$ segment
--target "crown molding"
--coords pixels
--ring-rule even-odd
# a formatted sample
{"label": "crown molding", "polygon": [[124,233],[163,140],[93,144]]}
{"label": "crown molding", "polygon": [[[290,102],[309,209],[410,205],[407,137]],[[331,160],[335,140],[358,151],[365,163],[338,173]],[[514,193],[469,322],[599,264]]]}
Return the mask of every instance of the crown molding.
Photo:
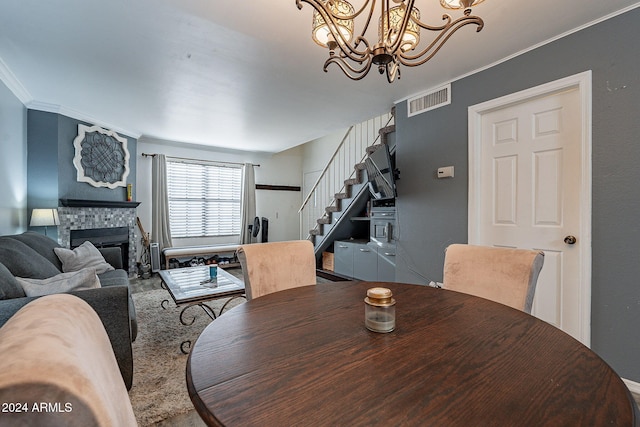
{"label": "crown molding", "polygon": [[58,114],[91,124],[96,125],[115,132],[131,137],[138,140],[142,135],[139,131],[135,131],[130,129],[125,129],[99,120],[93,117],[75,110],[56,104],[42,102],[40,101],[32,100],[24,104],[28,109]]}
{"label": "crown molding", "polygon": [[56,104],[42,102],[40,101],[32,100],[24,104],[29,109],[40,111],[53,113],[60,114],[62,108],[60,105]]}
{"label": "crown molding", "polygon": [[9,68],[2,58],[0,58],[0,79],[7,87],[20,101],[24,105],[33,100],[33,98],[27,90],[21,83]]}

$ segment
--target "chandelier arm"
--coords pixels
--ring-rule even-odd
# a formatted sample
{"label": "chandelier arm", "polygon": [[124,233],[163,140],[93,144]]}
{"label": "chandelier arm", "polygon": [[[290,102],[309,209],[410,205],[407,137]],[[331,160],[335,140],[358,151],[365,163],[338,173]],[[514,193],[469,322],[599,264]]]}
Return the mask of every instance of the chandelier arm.
{"label": "chandelier arm", "polygon": [[[407,66],[418,66],[423,64],[430,60],[440,49],[456,31],[467,25],[474,24],[478,26],[476,32],[481,31],[484,25],[484,23],[482,19],[476,16],[464,16],[450,23],[427,47],[417,54],[411,55],[401,52],[398,53],[397,57],[399,62]],[[431,51],[426,57],[422,58],[425,54]],[[414,61],[419,59],[419,61]]]}
{"label": "chandelier arm", "polygon": [[356,39],[355,46],[363,42],[365,49],[361,51],[354,48],[348,45],[343,46],[338,43],[339,51],[338,56],[344,59],[348,59],[354,62],[358,63],[362,63],[366,61],[370,56],[370,47],[368,41],[362,37],[358,36]]}
{"label": "chandelier arm", "polygon": [[[342,19],[354,19],[360,16],[367,7],[371,1],[371,4],[366,21],[359,36],[356,37],[353,43],[353,48],[347,41],[343,44],[338,43],[342,51],[341,56],[350,58],[352,60],[361,63],[365,61],[361,58],[366,58],[370,52],[370,45],[365,36],[373,16],[376,6],[376,0],[366,0],[358,11],[351,15],[342,17]],[[358,48],[361,42],[364,44],[365,50],[359,50]],[[299,1],[303,1],[308,2],[308,0],[296,0]]]}
{"label": "chandelier arm", "polygon": [[[346,16],[346,15],[341,19],[354,19],[358,17],[363,12],[370,2],[372,3],[369,14],[369,21],[375,6],[376,0],[366,0],[360,9],[352,14],[353,15]],[[301,0],[304,1],[308,1],[306,0]]]}
{"label": "chandelier arm", "polygon": [[[443,20],[446,21],[443,25],[439,26],[435,26],[424,23],[420,20],[414,19],[413,20],[419,27],[430,31],[440,31],[444,30],[449,26],[453,25],[451,16],[445,13],[442,17]],[[458,18],[460,19],[464,18],[463,16],[462,18]]]}
{"label": "chandelier arm", "polygon": [[[354,49],[356,49],[361,41],[365,42],[367,46],[368,51],[369,47],[367,40],[364,37],[367,30],[370,24],[373,15],[374,9],[375,11],[376,0],[372,0],[372,2],[367,19],[360,35],[354,43]],[[359,15],[370,2],[367,0],[363,6],[360,10],[357,15]]]}
{"label": "chandelier arm", "polygon": [[388,83],[393,83],[397,77],[398,80],[399,79],[401,78],[400,72],[400,68],[398,63],[394,61],[388,64],[386,64],[386,76]]}
{"label": "chandelier arm", "polygon": [[335,56],[331,56],[325,63],[323,69],[326,73],[328,67],[331,63],[335,63],[343,72],[347,77],[353,80],[360,80],[366,76],[371,68],[372,62],[370,56],[363,67],[359,69],[357,69],[351,65],[343,58]]}

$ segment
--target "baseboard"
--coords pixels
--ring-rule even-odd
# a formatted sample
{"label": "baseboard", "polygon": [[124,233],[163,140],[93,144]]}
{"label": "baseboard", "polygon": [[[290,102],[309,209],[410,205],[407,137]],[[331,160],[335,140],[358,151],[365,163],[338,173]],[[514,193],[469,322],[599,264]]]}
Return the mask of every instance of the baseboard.
{"label": "baseboard", "polygon": [[635,394],[640,395],[640,383],[629,380],[622,378],[622,379],[625,383],[631,392]]}
{"label": "baseboard", "polygon": [[346,281],[353,280],[353,279],[339,274],[332,271],[320,269],[316,269],[316,275],[319,277],[332,281],[336,282],[337,281]]}

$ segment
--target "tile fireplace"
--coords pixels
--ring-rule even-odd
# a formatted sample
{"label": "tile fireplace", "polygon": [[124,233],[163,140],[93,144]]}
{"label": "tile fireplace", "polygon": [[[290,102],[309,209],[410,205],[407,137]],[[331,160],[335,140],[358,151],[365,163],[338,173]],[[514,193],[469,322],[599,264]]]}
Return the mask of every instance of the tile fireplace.
{"label": "tile fireplace", "polygon": [[115,202],[84,200],[61,199],[58,211],[60,222],[58,229],[58,235],[59,243],[64,247],[72,249],[78,246],[88,239],[97,247],[118,246],[123,250],[123,264],[130,277],[137,277],[137,242],[138,238],[136,216],[136,207],[139,202]]}

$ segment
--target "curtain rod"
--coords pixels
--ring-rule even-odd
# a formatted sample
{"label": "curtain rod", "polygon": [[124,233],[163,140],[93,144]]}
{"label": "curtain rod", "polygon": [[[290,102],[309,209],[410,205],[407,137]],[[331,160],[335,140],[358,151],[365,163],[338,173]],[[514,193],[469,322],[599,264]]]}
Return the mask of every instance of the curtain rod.
{"label": "curtain rod", "polygon": [[[180,157],[171,156],[167,156],[165,157],[178,160],[195,161],[203,161],[215,163],[229,164],[238,165],[244,165],[244,163],[234,162],[223,161],[207,160],[196,159]],[[154,157],[158,155],[154,153],[152,154],[145,153],[140,154],[144,157]],[[260,167],[260,164],[253,164],[253,166],[258,167]]]}

